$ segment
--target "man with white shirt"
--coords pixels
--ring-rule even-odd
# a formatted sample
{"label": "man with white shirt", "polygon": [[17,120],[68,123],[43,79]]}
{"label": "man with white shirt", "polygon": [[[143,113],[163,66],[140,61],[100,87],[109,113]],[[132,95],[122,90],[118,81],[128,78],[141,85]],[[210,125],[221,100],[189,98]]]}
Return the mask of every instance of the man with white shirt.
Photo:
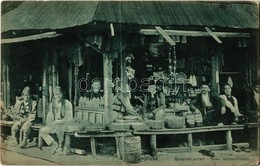
{"label": "man with white shirt", "polygon": [[225,101],[217,95],[212,93],[210,93],[210,89],[208,84],[205,82],[204,81],[201,87],[202,93],[197,95],[191,102],[190,109],[191,107],[191,111],[200,112],[202,112],[201,113],[203,117],[203,124],[204,126],[208,126],[217,125],[222,126],[223,124],[221,117],[221,115],[225,114],[226,112],[225,105]]}
{"label": "man with white shirt", "polygon": [[[68,124],[68,122],[72,120],[73,116],[73,111],[71,102],[66,99],[64,99],[63,94],[61,87],[57,86],[53,88],[53,97],[52,101],[49,106],[49,110],[46,119],[46,125],[42,128],[40,129],[39,134],[40,138],[41,138],[45,141],[47,145],[49,145],[53,146],[53,154],[58,154],[58,155],[62,154],[62,146],[64,139],[64,132],[67,128]],[[56,134],[58,139],[58,143],[54,140],[51,134]],[[41,150],[42,143],[41,141],[38,146]]]}

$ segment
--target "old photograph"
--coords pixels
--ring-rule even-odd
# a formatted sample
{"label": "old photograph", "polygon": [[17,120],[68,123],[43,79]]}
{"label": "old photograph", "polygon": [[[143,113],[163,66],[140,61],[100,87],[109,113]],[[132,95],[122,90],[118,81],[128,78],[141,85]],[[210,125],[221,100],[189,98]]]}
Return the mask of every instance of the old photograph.
{"label": "old photograph", "polygon": [[259,47],[259,0],[231,1],[136,1],[117,0],[113,1],[58,1],[50,0],[20,1],[2,0],[1,5],[1,59],[0,116],[1,134],[0,159],[2,165],[87,165],[186,166],[190,165],[199,166],[259,166],[259,136],[260,132],[259,113],[260,70]]}

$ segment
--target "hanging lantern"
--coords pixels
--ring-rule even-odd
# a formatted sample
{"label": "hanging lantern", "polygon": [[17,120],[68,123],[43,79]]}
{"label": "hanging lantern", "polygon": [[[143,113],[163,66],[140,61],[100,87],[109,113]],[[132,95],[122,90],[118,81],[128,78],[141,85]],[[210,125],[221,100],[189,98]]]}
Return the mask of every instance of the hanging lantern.
{"label": "hanging lantern", "polygon": [[177,34],[175,38],[177,40],[175,41],[176,43],[180,42],[180,38]]}
{"label": "hanging lantern", "polygon": [[239,39],[237,46],[239,49],[241,46],[241,41]]}
{"label": "hanging lantern", "polygon": [[162,43],[164,40],[163,36],[161,35],[160,34],[158,41],[158,42]]}
{"label": "hanging lantern", "polygon": [[245,39],[243,39],[241,43],[241,47],[247,47],[247,45]]}
{"label": "hanging lantern", "polygon": [[176,41],[176,37],[175,36],[171,36],[171,38],[175,43]]}
{"label": "hanging lantern", "polygon": [[182,43],[187,43],[187,41],[186,36],[183,36],[181,42]]}

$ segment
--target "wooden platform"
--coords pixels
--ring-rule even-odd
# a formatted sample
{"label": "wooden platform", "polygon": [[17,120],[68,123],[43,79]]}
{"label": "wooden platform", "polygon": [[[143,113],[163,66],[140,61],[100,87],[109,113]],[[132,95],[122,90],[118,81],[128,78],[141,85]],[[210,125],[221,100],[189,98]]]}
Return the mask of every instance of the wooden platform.
{"label": "wooden platform", "polygon": [[110,131],[92,132],[83,131],[73,132],[66,131],[65,134],[65,140],[64,147],[63,149],[65,154],[68,154],[70,150],[70,144],[71,136],[73,136],[77,138],[90,138],[91,154],[92,152],[93,157],[96,157],[96,138],[101,138],[114,137],[116,142],[116,150],[117,158],[121,158],[119,150],[119,138],[120,138],[131,135],[133,134],[129,131],[116,132]]}
{"label": "wooden platform", "polygon": [[[71,137],[82,138],[90,138],[91,150],[92,155],[96,158],[96,138],[105,137],[114,137],[116,142],[117,158],[121,158],[119,151],[119,138],[121,138],[129,135],[144,136],[146,135],[151,137],[150,147],[156,150],[157,148],[157,135],[177,135],[182,134],[187,135],[188,147],[164,148],[164,150],[171,151],[179,152],[184,151],[191,151],[196,150],[197,146],[193,146],[193,134],[197,133],[216,132],[224,132],[226,137],[226,144],[216,145],[204,146],[204,148],[213,150],[214,148],[219,149],[223,149],[232,150],[233,141],[232,138],[232,131],[237,131],[246,129],[251,128],[259,128],[260,123],[248,123],[244,125],[237,125],[215,126],[197,127],[193,128],[171,129],[152,129],[141,131],[137,131],[133,130],[131,131],[117,132],[109,131],[93,132],[81,131],[75,132],[69,131],[65,131],[65,135],[64,148],[63,147],[64,154],[68,154],[70,152],[71,146],[70,148]],[[1,127],[10,127],[15,123],[12,121],[5,121],[1,120],[0,123]],[[36,124],[31,126],[32,130],[38,131],[44,125],[40,124]],[[238,145],[248,147],[248,143],[239,143]],[[42,141],[41,140],[38,135],[38,141]],[[161,150],[163,149],[158,149]]]}
{"label": "wooden platform", "polygon": [[[244,130],[245,126],[246,125],[226,125],[224,126],[215,126],[197,127],[193,128],[173,129],[152,129],[144,131],[133,131],[133,135],[141,136],[146,135],[150,136],[150,148],[156,150],[157,148],[157,135],[175,135],[182,134],[187,135],[188,145],[188,150],[190,151],[194,150],[193,141],[193,134],[196,133],[215,132],[225,132],[226,138],[226,140],[225,149],[230,150],[232,150],[233,141],[232,138],[232,131],[239,130]],[[259,127],[259,124],[247,124],[246,126],[249,128],[252,128]]]}

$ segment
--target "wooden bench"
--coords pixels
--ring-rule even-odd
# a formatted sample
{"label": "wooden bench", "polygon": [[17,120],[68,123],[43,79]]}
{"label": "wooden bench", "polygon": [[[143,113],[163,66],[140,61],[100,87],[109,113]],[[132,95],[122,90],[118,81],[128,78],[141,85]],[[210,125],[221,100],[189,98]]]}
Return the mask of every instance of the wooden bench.
{"label": "wooden bench", "polygon": [[[10,127],[11,128],[15,122],[16,121],[7,121],[1,120],[0,123],[1,126],[6,127]],[[35,124],[31,126],[31,129],[37,131],[44,125],[41,124]]]}
{"label": "wooden bench", "polygon": [[65,134],[64,148],[63,149],[64,153],[67,154],[70,152],[70,145],[71,137],[73,136],[77,138],[90,138],[91,154],[92,152],[93,157],[96,157],[96,138],[103,138],[114,137],[116,142],[116,152],[117,158],[121,158],[119,150],[119,138],[131,135],[133,134],[129,131],[116,132],[110,131],[91,132],[84,131],[72,132],[66,131]]}
{"label": "wooden bench", "polygon": [[[12,127],[15,122],[16,121],[7,121],[1,120],[0,123],[2,130],[1,134],[3,134],[3,127],[5,127],[10,128],[11,131],[11,127]],[[43,128],[43,125],[41,124],[35,124],[31,126],[31,130],[34,131],[38,132],[38,134],[37,138],[39,139],[39,131],[42,126]]]}
{"label": "wooden bench", "polygon": [[[244,125],[228,125],[224,126],[214,126],[198,127],[192,128],[172,129],[152,129],[145,131],[133,131],[133,135],[143,136],[146,135],[150,136],[150,146],[151,148],[156,150],[157,148],[156,136],[159,135],[170,135],[187,134],[188,150],[191,151],[193,150],[193,139],[192,135],[195,133],[215,132],[220,131],[224,131],[226,136],[226,149],[228,150],[232,150],[232,145],[233,141],[232,139],[232,135],[231,131],[239,130],[243,130],[244,129]],[[256,127],[259,125],[248,125],[248,127]]]}

